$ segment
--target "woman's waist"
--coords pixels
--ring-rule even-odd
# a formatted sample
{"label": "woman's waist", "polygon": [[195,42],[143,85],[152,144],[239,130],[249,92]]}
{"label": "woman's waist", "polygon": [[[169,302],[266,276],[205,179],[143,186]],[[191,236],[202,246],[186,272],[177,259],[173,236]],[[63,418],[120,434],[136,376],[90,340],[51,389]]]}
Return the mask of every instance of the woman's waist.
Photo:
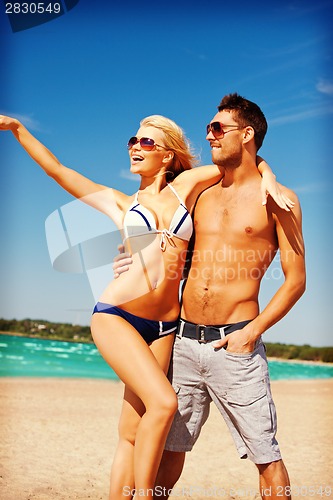
{"label": "woman's waist", "polygon": [[108,287],[100,297],[98,301],[119,307],[133,314],[150,319],[160,321],[172,321],[178,318],[180,308],[179,303],[179,286],[173,287],[161,285],[149,291],[141,290],[139,285],[132,283],[131,289],[120,287]]}
{"label": "woman's waist", "polygon": [[109,297],[103,295],[98,301],[111,306],[115,306],[127,312],[140,317],[156,321],[175,321],[178,319],[180,311],[180,306],[178,301],[160,300],[156,301],[143,297],[124,303],[115,303],[116,301]]}
{"label": "woman's waist", "polygon": [[115,280],[111,281],[107,289],[113,293],[123,295],[126,297],[133,295],[133,298],[158,290],[160,290],[164,293],[174,290],[178,290],[182,274],[182,268],[178,265],[172,262],[166,266],[165,266],[163,261],[155,262],[154,265],[150,265],[144,261],[139,264],[136,262],[130,265],[129,270],[123,273]]}

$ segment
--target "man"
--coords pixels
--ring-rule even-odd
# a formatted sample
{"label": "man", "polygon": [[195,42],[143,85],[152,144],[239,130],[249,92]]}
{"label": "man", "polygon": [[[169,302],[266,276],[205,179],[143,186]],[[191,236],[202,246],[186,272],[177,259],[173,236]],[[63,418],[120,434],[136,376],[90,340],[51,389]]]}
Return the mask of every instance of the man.
{"label": "man", "polygon": [[[267,130],[267,122],[260,108],[237,94],[231,94],[223,98],[216,114],[207,128],[207,138],[211,147],[213,163],[226,170],[222,181],[207,189],[198,198],[194,214],[195,238],[190,270],[183,292],[180,323],[175,342],[170,377],[178,397],[179,409],[168,437],[157,481],[159,493],[170,491],[179,478],[183,468],[186,452],[192,449],[208,416],[210,402],[214,401],[229,427],[240,457],[252,460],[258,468],[262,498],[289,498],[289,480],[276,439],[276,415],[271,393],[264,345],[260,335],[286,315],[305,291],[305,269],[300,206],[295,194],[283,187],[282,191],[296,203],[290,213],[282,209],[269,197],[266,206],[261,205],[260,178],[256,164],[256,156]],[[278,249],[285,280],[263,311],[259,312],[258,296],[261,281]]]}

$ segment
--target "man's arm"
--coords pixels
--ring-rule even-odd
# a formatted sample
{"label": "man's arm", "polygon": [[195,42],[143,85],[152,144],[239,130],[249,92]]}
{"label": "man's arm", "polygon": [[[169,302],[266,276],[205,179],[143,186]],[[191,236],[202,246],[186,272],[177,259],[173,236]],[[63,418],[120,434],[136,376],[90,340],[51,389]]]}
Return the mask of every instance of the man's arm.
{"label": "man's arm", "polygon": [[273,215],[276,223],[276,229],[280,253],[281,265],[284,274],[285,280],[281,287],[276,292],[268,304],[258,316],[241,330],[229,335],[224,339],[215,343],[213,345],[217,348],[221,347],[228,343],[228,350],[235,352],[249,352],[253,350],[255,342],[262,333],[275,324],[284,317],[304,293],[306,281],[305,260],[305,253],[302,232],[302,218],[300,205],[296,196],[294,194],[295,206],[290,213],[280,209]]}
{"label": "man's arm", "polygon": [[280,211],[274,215],[276,222],[276,228],[280,253],[281,266],[285,277],[285,281],[262,312],[253,320],[254,326],[257,331],[256,338],[284,317],[304,293],[306,281],[305,258],[305,252],[302,231],[302,221],[301,208],[297,199],[294,209],[289,215]]}

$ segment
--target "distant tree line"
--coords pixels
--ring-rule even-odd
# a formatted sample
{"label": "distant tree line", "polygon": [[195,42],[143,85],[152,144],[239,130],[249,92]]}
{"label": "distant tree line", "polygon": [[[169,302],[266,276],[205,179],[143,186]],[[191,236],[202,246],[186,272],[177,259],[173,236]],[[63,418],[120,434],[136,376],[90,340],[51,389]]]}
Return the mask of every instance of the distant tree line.
{"label": "distant tree line", "polygon": [[[89,326],[83,326],[66,323],[56,323],[38,319],[8,320],[0,318],[0,332],[7,333],[14,333],[33,337],[80,342],[92,342],[91,332]],[[293,345],[278,343],[265,343],[267,350],[267,356],[291,360],[302,360],[328,362],[333,362],[333,347],[313,347],[309,345]]]}
{"label": "distant tree line", "polygon": [[267,356],[272,357],[281,358],[289,360],[295,359],[296,360],[320,361],[323,362],[333,362],[333,347],[315,347],[308,345],[290,345],[278,343],[265,343],[267,350]]}
{"label": "distant tree line", "polygon": [[88,326],[75,325],[68,323],[56,323],[40,319],[7,320],[0,317],[0,332],[7,333],[14,333],[39,338],[44,338],[58,340],[81,342],[92,342],[91,332]]}

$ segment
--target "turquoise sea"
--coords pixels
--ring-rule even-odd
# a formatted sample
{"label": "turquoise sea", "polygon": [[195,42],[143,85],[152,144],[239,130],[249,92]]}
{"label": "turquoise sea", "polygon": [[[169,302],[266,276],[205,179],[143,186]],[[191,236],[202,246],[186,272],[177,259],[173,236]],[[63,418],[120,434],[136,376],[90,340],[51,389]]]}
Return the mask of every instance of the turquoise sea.
{"label": "turquoise sea", "polygon": [[[17,377],[15,376],[53,377],[95,378],[117,380],[117,376],[105,362],[94,345],[90,344],[56,341],[8,335],[0,335],[0,376]],[[269,361],[270,376],[272,380],[291,379],[306,379],[333,378],[333,366],[311,363]]]}

